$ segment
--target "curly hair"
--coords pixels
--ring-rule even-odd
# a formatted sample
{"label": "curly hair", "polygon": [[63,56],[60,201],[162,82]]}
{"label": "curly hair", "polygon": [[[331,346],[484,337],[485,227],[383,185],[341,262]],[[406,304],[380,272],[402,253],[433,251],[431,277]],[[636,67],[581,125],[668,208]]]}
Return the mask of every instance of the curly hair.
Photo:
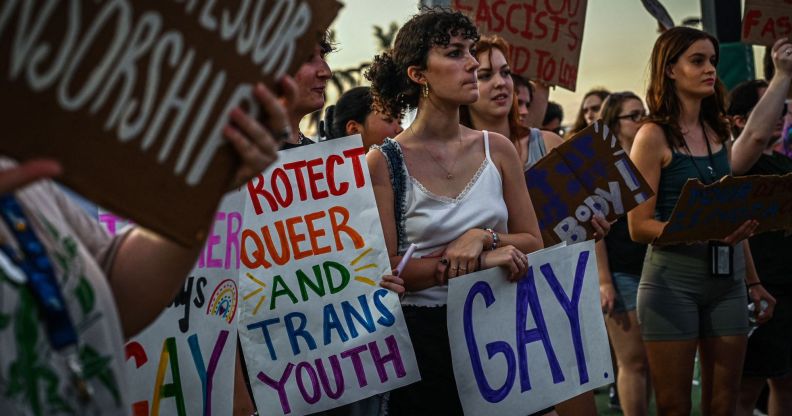
{"label": "curly hair", "polygon": [[[684,146],[685,140],[677,120],[681,114],[682,105],[676,93],[676,85],[673,79],[669,78],[666,73],[668,67],[676,63],[688,48],[698,40],[708,40],[712,43],[715,53],[715,66],[719,58],[719,43],[717,39],[708,33],[696,29],[685,27],[674,27],[661,34],[656,41],[651,54],[650,67],[650,81],[646,96],[646,101],[650,114],[648,121],[660,126],[664,132],[669,146],[673,149]],[[703,99],[701,103],[700,116],[702,121],[707,123],[715,132],[722,143],[730,138],[729,124],[725,117],[725,89],[720,79],[716,77],[713,94]]]}
{"label": "curly hair", "polygon": [[452,37],[459,36],[476,42],[479,38],[478,30],[468,17],[459,12],[444,8],[435,7],[423,9],[402,26],[397,35],[393,47],[376,57],[364,76],[371,82],[374,110],[400,120],[407,109],[417,107],[421,94],[421,86],[412,81],[407,75],[407,69],[411,66],[417,66],[425,70],[430,49],[435,46],[444,47],[449,45]]}

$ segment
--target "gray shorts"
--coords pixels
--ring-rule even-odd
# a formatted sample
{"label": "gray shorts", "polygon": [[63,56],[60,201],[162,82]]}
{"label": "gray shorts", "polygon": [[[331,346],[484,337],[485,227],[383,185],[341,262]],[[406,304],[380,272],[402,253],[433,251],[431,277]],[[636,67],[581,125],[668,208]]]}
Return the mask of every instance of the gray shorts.
{"label": "gray shorts", "polygon": [[744,281],[745,269],[743,249],[741,245],[735,246],[734,273],[730,278],[714,278],[708,272],[709,262],[706,245],[691,245],[687,246],[648,247],[638,291],[637,314],[644,340],[684,340],[708,337],[746,335],[748,330],[747,294]]}

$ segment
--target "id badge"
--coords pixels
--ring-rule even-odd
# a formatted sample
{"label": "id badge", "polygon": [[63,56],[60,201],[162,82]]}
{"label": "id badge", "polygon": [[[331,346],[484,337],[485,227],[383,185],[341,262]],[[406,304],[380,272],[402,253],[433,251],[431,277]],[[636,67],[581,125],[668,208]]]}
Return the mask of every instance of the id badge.
{"label": "id badge", "polygon": [[733,270],[733,259],[734,249],[731,245],[714,242],[710,242],[709,245],[710,269],[711,275],[716,278],[728,278],[732,276]]}

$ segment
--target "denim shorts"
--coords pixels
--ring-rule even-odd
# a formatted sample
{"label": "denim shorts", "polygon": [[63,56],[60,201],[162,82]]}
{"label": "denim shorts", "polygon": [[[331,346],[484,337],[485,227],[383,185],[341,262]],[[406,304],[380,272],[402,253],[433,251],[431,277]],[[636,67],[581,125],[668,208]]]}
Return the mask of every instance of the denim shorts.
{"label": "denim shorts", "polygon": [[620,272],[612,272],[612,279],[616,292],[616,296],[614,304],[614,313],[623,313],[635,310],[637,306],[637,295],[640,279],[640,275]]}

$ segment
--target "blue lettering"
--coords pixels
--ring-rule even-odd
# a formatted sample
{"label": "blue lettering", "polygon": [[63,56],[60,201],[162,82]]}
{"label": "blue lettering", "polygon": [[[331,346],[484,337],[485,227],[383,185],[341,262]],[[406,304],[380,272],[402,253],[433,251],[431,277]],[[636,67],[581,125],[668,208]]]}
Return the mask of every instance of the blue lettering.
{"label": "blue lettering", "polygon": [[[287,333],[294,355],[298,355],[300,352],[300,348],[297,341],[297,337],[301,337],[312,351],[317,347],[314,338],[305,329],[307,323],[307,319],[305,315],[299,312],[293,312],[284,316],[284,323],[286,327]],[[293,321],[295,318],[299,320],[299,325],[296,329]]]}
{"label": "blue lettering", "polygon": [[388,295],[388,290],[384,289],[380,289],[376,291],[375,290],[373,299],[375,307],[380,313],[382,316],[376,322],[385,327],[389,327],[393,325],[396,321],[395,317],[383,303],[381,299]]}
{"label": "blue lettering", "polygon": [[272,342],[270,334],[268,330],[268,326],[281,322],[279,318],[273,318],[248,325],[247,329],[252,331],[259,328],[261,329],[272,360],[277,360],[277,358]]}
{"label": "blue lettering", "polygon": [[332,342],[332,330],[335,330],[342,342],[346,342],[349,338],[340,322],[340,320],[335,310],[334,305],[329,304],[324,307],[323,316],[324,321],[323,324],[323,341],[325,346]]}

